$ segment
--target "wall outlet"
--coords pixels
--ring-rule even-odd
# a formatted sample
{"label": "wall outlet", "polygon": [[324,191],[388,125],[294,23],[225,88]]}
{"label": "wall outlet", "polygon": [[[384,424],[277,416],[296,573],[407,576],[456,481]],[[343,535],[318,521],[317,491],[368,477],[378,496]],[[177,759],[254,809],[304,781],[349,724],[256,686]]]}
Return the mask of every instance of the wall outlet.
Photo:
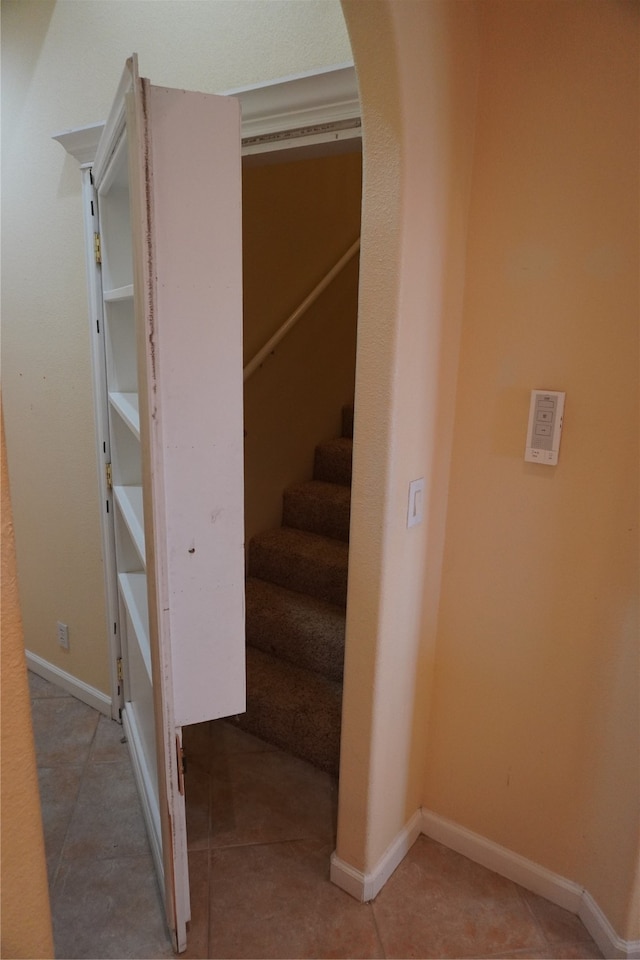
{"label": "wall outlet", "polygon": [[57,623],[57,633],[58,643],[61,648],[68,650],[69,648],[69,636],[68,625],[59,621]]}

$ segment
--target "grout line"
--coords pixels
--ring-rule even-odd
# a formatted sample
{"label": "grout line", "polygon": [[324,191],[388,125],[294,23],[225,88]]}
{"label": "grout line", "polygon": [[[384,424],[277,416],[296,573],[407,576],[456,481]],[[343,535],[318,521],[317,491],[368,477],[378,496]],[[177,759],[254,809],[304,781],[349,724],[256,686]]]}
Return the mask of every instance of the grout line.
{"label": "grout line", "polygon": [[386,950],[378,923],[374,905],[376,900],[371,900],[368,905],[370,907],[374,925],[375,932],[383,959],[386,960],[387,956]]}
{"label": "grout line", "polygon": [[514,883],[516,887],[519,898],[531,916],[542,938],[545,947],[550,947],[551,944],[544,930],[532,903],[529,900],[526,895],[527,891],[521,885]]}
{"label": "grout line", "polygon": [[[58,862],[52,883],[52,892],[57,879],[60,868],[64,858],[63,854],[65,849],[69,832],[76,813],[78,809],[79,800],[82,789],[84,783],[88,765],[90,760],[91,751],[96,737],[99,723],[99,716],[98,711],[94,711],[98,716],[93,735],[91,738],[84,763],[78,762],[82,767],[76,795],[60,849],[60,853],[58,858]],[[74,862],[69,859],[69,863]]]}

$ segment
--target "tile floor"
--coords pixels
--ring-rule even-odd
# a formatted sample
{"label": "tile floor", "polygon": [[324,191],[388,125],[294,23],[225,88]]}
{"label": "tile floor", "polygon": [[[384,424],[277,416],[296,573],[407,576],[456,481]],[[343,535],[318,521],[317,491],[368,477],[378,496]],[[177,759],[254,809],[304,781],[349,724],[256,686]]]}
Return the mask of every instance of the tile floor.
{"label": "tile floor", "polygon": [[[186,958],[554,958],[599,958],[600,953],[578,918],[425,837],[420,838],[375,900],[361,905],[328,881],[328,861],[334,845],[337,791],[334,779],[244,733],[231,724],[219,721],[186,729],[188,830],[193,913]],[[163,923],[162,909],[122,728],[41,678],[29,674],[57,958],[162,958],[174,956]]]}

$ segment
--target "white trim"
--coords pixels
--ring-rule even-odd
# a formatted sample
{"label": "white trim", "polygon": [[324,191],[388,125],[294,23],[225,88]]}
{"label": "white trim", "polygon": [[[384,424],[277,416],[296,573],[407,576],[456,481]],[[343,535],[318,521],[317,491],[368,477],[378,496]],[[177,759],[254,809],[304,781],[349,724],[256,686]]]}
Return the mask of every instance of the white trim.
{"label": "white trim", "polygon": [[366,875],[340,859],[334,851],[331,860],[330,877],[331,881],[361,902],[366,902],[374,899],[406,855],[420,834],[422,825],[422,815],[419,809],[392,842],[379,861],[374,870]]}
{"label": "white trim", "polygon": [[161,886],[164,891],[164,863],[163,859],[160,815],[157,798],[157,785],[153,784],[153,779],[144,758],[144,750],[133,711],[128,711],[126,702],[122,710],[122,722],[128,745],[134,776],[137,786],[154,863]]}
{"label": "white trim", "polygon": [[[225,91],[221,95],[238,97],[242,110],[242,123],[243,155],[261,154],[273,151],[361,138],[361,115],[356,74],[352,62],[261,84]],[[96,152],[105,124],[97,123],[78,128],[68,129],[51,136],[83,165],[90,165],[96,158]],[[119,115],[109,119],[112,133],[121,129],[123,117]],[[99,161],[103,166],[109,156],[102,156]]]}
{"label": "white trim", "polygon": [[99,232],[98,209],[90,169],[85,167],[81,170],[83,201],[83,213],[85,236],[85,252],[93,392],[94,398],[93,406],[96,441],[96,462],[100,509],[100,519],[103,548],[103,569],[105,593],[105,625],[109,648],[109,661],[112,719],[118,720],[122,700],[117,673],[117,660],[121,655],[118,598],[115,570],[115,539],[113,515],[113,491],[108,488],[105,465],[111,461],[110,440],[108,421],[105,348],[104,343],[104,323],[101,290],[101,274],[93,253],[93,234]]}
{"label": "white trim", "polygon": [[626,941],[619,937],[592,895],[581,886],[502,846],[430,811],[422,809],[422,832],[426,835],[474,861],[515,882],[529,890],[578,915],[605,957],[629,960],[640,960],[640,941]]}
{"label": "white trim", "polygon": [[578,915],[606,958],[624,958],[624,960],[640,960],[640,940],[630,941],[625,940],[618,936],[610,922],[590,893],[584,889]]}
{"label": "white trim", "polygon": [[111,718],[112,708],[112,702],[110,697],[94,687],[76,678],[69,673],[46,661],[38,655],[26,650],[25,655],[28,667],[33,673],[63,689],[73,696],[105,715]]}
{"label": "white trim", "polygon": [[428,810],[422,809],[422,833],[472,860],[572,912],[577,914],[581,902],[583,887],[562,877],[528,859]]}
{"label": "white trim", "polygon": [[100,122],[77,128],[68,129],[52,135],[53,139],[59,142],[69,154],[73,156],[82,166],[91,165],[94,160],[98,143],[104,127],[104,123]]}
{"label": "white trim", "polygon": [[441,816],[423,808],[418,810],[393,841],[373,871],[366,874],[332,854],[330,876],[331,881],[359,901],[364,902],[374,899],[421,833],[476,862],[579,916],[591,936],[605,957],[615,960],[640,960],[640,940],[628,941],[618,936],[610,922],[591,894],[581,886],[514,852]]}

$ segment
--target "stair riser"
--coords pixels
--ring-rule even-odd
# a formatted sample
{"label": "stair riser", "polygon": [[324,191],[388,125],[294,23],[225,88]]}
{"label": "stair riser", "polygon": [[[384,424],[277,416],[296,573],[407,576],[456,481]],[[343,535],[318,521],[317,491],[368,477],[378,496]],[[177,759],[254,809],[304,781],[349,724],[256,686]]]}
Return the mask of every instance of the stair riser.
{"label": "stair riser", "polygon": [[302,595],[293,593],[279,596],[273,586],[251,579],[247,581],[246,604],[246,636],[248,645],[283,660],[341,683],[343,674],[345,618],[340,608],[328,607],[308,610],[301,607],[296,599]]}
{"label": "stair riser", "polygon": [[247,682],[248,696],[246,713],[239,717],[239,724],[243,729],[332,774],[337,775],[339,763],[341,711],[341,688],[339,684],[315,679],[311,673],[307,678],[304,671],[292,671],[280,662],[254,651],[248,651],[247,666]]}
{"label": "stair riser", "polygon": [[283,499],[283,525],[303,530],[348,542],[349,536],[350,510],[350,504],[336,501],[319,501],[306,496],[300,492],[291,493],[285,492]]}
{"label": "stair riser", "polygon": [[249,567],[250,576],[270,581],[288,589],[308,594],[319,599],[344,607],[346,603],[348,569],[347,562],[338,564],[326,562],[318,562],[316,558],[294,554],[281,549],[276,545],[267,545],[254,538],[250,546]]}
{"label": "stair riser", "polygon": [[332,447],[328,445],[320,445],[316,448],[314,462],[314,479],[349,486],[352,478],[352,454],[349,447]]}

